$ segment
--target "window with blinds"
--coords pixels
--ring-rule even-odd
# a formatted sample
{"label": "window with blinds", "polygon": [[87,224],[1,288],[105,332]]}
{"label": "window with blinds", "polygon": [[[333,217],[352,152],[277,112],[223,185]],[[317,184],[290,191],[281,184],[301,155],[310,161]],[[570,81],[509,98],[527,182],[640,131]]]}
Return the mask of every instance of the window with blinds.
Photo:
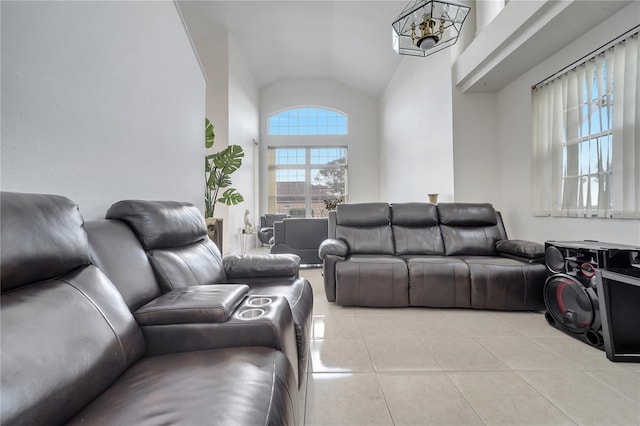
{"label": "window with blinds", "polygon": [[639,50],[637,31],[625,39],[583,61],[568,71],[533,89],[533,199],[535,214],[552,216],[636,218],[640,217],[640,122],[640,87],[638,74]]}

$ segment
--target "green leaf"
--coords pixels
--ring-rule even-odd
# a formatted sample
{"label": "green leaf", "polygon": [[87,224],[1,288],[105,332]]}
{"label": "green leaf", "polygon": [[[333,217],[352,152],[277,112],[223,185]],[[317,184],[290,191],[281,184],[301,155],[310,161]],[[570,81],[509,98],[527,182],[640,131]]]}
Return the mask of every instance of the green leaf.
{"label": "green leaf", "polygon": [[225,190],[222,196],[217,201],[223,203],[227,205],[236,205],[244,201],[244,199],[242,195],[236,192],[236,189],[232,188],[228,188],[230,189]]}
{"label": "green leaf", "polygon": [[205,147],[210,149],[213,145],[215,140],[214,127],[207,117],[206,119],[205,117]]}
{"label": "green leaf", "polygon": [[226,174],[230,174],[236,171],[241,166],[244,155],[242,147],[238,145],[229,145],[228,147],[221,151],[212,155],[212,157],[215,167],[219,169]]}

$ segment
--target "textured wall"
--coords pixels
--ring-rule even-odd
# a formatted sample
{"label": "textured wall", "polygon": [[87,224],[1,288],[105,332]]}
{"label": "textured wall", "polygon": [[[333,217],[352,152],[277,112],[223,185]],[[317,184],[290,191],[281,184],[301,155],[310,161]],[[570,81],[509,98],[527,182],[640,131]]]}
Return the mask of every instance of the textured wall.
{"label": "textured wall", "polygon": [[102,218],[110,203],[127,198],[184,200],[202,206],[203,182],[202,171],[205,80],[176,8],[173,2],[2,2],[2,135],[1,190],[62,194],[78,202],[86,219]]}

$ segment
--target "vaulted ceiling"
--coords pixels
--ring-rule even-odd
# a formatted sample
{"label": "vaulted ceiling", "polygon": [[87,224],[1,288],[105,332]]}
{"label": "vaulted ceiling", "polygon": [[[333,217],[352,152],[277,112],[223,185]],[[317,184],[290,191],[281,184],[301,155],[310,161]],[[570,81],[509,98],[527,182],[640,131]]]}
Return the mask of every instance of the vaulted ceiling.
{"label": "vaulted ceiling", "polygon": [[[294,77],[329,77],[360,90],[374,98],[379,98],[387,86],[402,58],[391,47],[391,24],[410,0],[287,0],[221,1],[177,0],[193,40],[210,40],[222,31],[228,31],[245,58],[258,86],[263,87],[283,78]],[[461,82],[466,76],[455,76],[463,90],[496,91],[629,3],[631,0],[563,0],[566,4],[562,11],[543,23],[540,17],[518,17],[526,22],[506,35],[505,30],[509,23],[503,22],[510,14],[499,15],[494,26],[484,38],[496,41],[504,37],[503,43],[475,43],[470,46],[468,57],[474,57],[481,72],[470,74],[475,80],[474,84]],[[555,1],[537,0],[545,5],[541,10],[553,9]],[[512,45],[516,46],[508,54],[500,50]],[[205,68],[216,66],[206,62]],[[485,65],[489,61],[495,61],[491,66]],[[421,57],[410,60],[429,60]],[[492,55],[500,57],[498,62]]]}
{"label": "vaulted ceiling", "polygon": [[206,33],[220,26],[226,27],[247,61],[257,84],[262,87],[285,77],[330,77],[378,98],[386,87],[400,61],[399,57],[392,48],[391,24],[409,0],[383,1],[179,1],[180,7],[193,38],[206,37]]}

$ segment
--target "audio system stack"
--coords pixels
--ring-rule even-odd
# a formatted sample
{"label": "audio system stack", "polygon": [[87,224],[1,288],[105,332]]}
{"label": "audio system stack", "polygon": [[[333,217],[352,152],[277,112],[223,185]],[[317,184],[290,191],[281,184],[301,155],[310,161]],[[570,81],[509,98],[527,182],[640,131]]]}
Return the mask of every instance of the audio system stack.
{"label": "audio system stack", "polygon": [[549,324],[573,337],[599,349],[603,349],[602,319],[598,299],[596,280],[596,269],[613,268],[630,268],[640,260],[640,251],[638,247],[590,241],[546,241],[545,246],[545,261],[549,274],[544,287],[544,299],[547,310],[544,316]]}

